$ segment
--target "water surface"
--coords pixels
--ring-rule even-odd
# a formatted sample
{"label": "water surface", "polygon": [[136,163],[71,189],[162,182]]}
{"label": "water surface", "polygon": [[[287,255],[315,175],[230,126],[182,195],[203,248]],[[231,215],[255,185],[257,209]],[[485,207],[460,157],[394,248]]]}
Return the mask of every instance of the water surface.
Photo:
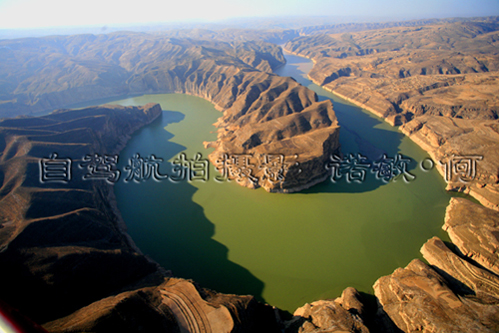
{"label": "water surface", "polygon": [[[386,184],[370,174],[359,184],[340,180],[335,183],[327,181],[303,192],[291,194],[275,194],[244,188],[232,182],[215,182],[211,173],[209,181],[177,182],[148,180],[137,184],[120,181],[115,187],[119,207],[132,237],[141,250],[179,277],[191,278],[203,286],[227,293],[252,294],[272,305],[291,311],[304,304],[322,298],[336,298],[344,288],[351,286],[365,292],[371,292],[374,281],[419,256],[419,248],[434,234],[447,239],[441,228],[449,196],[444,190],[445,183],[435,170],[423,171],[418,164],[429,156],[396,129],[376,117],[312,84],[304,75],[311,67],[311,62],[303,58],[287,55],[288,64],[279,70],[280,75],[291,76],[318,93],[320,99],[331,98],[341,127],[340,138],[343,153],[359,153],[372,155],[383,153],[392,158],[399,152],[412,160],[409,171],[417,177],[408,184],[400,179]],[[123,105],[140,105],[150,102],[160,103],[164,112],[161,118],[137,132],[120,154],[120,169],[127,165],[127,159],[137,153],[143,156],[155,155],[166,160],[160,167],[168,174],[167,162],[183,151],[191,160],[198,151],[207,156],[210,150],[203,149],[202,142],[216,139],[215,129],[212,125],[221,114],[208,102],[200,98],[186,95],[165,94],[129,98],[114,102]]]}

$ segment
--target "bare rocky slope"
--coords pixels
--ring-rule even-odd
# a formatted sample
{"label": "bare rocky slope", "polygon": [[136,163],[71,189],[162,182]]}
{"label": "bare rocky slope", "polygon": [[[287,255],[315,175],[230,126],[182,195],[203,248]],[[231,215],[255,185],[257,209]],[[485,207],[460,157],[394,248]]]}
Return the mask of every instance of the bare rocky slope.
{"label": "bare rocky slope", "polygon": [[[326,89],[368,110],[396,126],[430,154],[437,167],[448,183],[448,190],[468,192],[482,203],[484,207],[465,199],[453,198],[447,208],[444,227],[453,243],[446,243],[435,237],[422,246],[421,252],[428,264],[416,259],[404,268],[397,269],[393,274],[381,278],[373,285],[381,313],[385,313],[396,328],[405,332],[497,332],[499,328],[498,268],[499,250],[499,185],[498,78],[499,55],[497,46],[499,25],[496,17],[465,22],[459,21],[420,26],[403,25],[382,29],[371,27],[369,31],[340,34],[338,30],[318,29],[308,31],[309,35],[296,38],[286,44],[285,49],[293,53],[313,59],[314,66],[309,75],[312,80]],[[337,320],[326,320],[333,313],[339,313],[340,299],[328,304],[313,304],[294,314],[309,313],[312,325],[305,323],[300,328],[307,332],[319,332],[326,328],[332,332],[342,330]],[[366,331],[357,306],[341,324],[353,322],[346,331],[357,332]]]}
{"label": "bare rocky slope", "polygon": [[316,34],[295,38],[285,45],[286,50],[312,59],[315,64],[309,75],[314,82],[328,90],[372,112],[393,125],[400,126],[401,131],[410,137],[432,156],[442,174],[446,163],[455,163],[454,156],[483,156],[476,166],[476,177],[468,182],[462,182],[457,178],[463,178],[459,172],[454,172],[454,177],[448,177],[449,188],[472,193],[482,204],[498,210],[499,194],[499,143],[497,135],[499,112],[499,65],[498,38],[499,24],[496,17],[480,20],[421,26],[400,27],[341,34]]}
{"label": "bare rocky slope", "polygon": [[[77,166],[85,155],[95,153],[112,154],[134,130],[158,117],[162,113],[158,104],[137,108],[93,108],[72,112],[62,112],[40,118],[6,119],[0,122],[0,134],[2,145],[0,161],[2,181],[0,200],[1,223],[0,234],[0,260],[4,273],[0,278],[2,282],[1,298],[39,322],[43,322],[72,312],[86,304],[101,298],[143,279],[162,279],[157,266],[138,253],[133,244],[122,232],[122,227],[111,205],[114,195],[112,188],[104,182],[88,180],[84,182]],[[49,156],[56,151],[60,158],[73,158],[74,165],[67,167],[73,174],[58,181],[43,181],[40,166],[41,159]],[[47,307],[47,300],[51,300],[52,306]]]}
{"label": "bare rocky slope", "polygon": [[232,42],[168,38],[163,36],[134,33],[116,33],[101,36],[86,35],[0,41],[0,51],[5,60],[0,66],[0,77],[4,77],[0,106],[0,114],[7,115],[39,112],[75,103],[106,97],[130,94],[161,93],[175,92],[197,95],[210,101],[224,114],[216,125],[220,127],[218,140],[210,145],[217,149],[209,157],[213,163],[227,155],[231,160],[234,155],[251,154],[257,158],[262,155],[273,155],[294,158],[290,167],[276,166],[282,170],[277,177],[266,177],[266,168],[257,166],[253,169],[251,177],[229,174],[243,185],[250,187],[263,187],[269,191],[289,192],[308,187],[326,178],[326,171],[323,166],[328,156],[338,150],[339,127],[330,102],[317,102],[316,94],[289,78],[283,78],[272,74],[272,70],[282,65],[285,61],[280,48],[275,45],[259,41],[255,42],[237,41]]}
{"label": "bare rocky slope", "polygon": [[[3,137],[0,240],[2,245],[0,260],[12,275],[3,275],[2,297],[55,332],[127,331],[218,332],[414,332],[497,331],[499,327],[497,280],[499,217],[497,211],[460,199],[453,199],[447,210],[445,226],[454,244],[432,238],[421,248],[428,265],[418,259],[375,282],[375,298],[348,287],[338,299],[314,302],[296,310],[293,319],[280,318],[281,313],[247,296],[224,295],[198,287],[194,282],[168,277],[168,273],[141,255],[126,234],[113,207],[112,192],[100,183],[81,180],[68,190],[62,185],[40,186],[38,160],[54,151],[83,154],[98,146],[101,152],[115,152],[133,130],[153,119],[159,108],[151,105],[143,108],[92,108],[81,111],[61,112],[47,117],[7,119],[0,124]],[[1,112],[37,112],[80,101],[132,93],[182,92],[202,96],[223,110],[218,140],[207,145],[217,147],[212,162],[225,154],[284,154],[300,152],[302,173],[277,184],[257,183],[269,190],[284,191],[295,190],[320,180],[324,169],[320,159],[337,149],[338,126],[330,103],[317,103],[315,94],[288,79],[270,74],[283,61],[276,46],[260,42],[197,41],[139,34],[115,34],[96,36],[53,37],[42,39],[1,41],[0,52],[12,69],[0,64]],[[494,209],[498,203],[492,193],[497,185],[496,140],[497,114],[495,106],[496,27],[493,18],[476,22],[454,22],[432,26],[395,28],[343,35],[337,49],[338,37],[325,35],[301,36],[285,46],[294,52],[313,58],[317,65],[310,74],[314,81],[404,127],[421,146],[428,145],[431,156],[485,154],[472,185],[454,179],[451,188],[477,188],[472,193]],[[56,299],[59,308],[44,307],[47,298]],[[455,107],[456,98],[448,96],[461,96],[465,107]],[[422,99],[438,106],[420,108]],[[476,108],[469,107],[469,99],[477,98]],[[457,82],[467,82],[460,94]],[[377,53],[382,63],[369,59]],[[408,51],[410,60],[399,55]],[[466,93],[473,86],[477,93]],[[379,95],[384,86],[387,95]],[[250,188],[256,184],[241,182]],[[360,44],[358,35],[366,37]],[[392,93],[397,99],[386,99]]]}
{"label": "bare rocky slope", "polygon": [[[0,265],[5,273],[0,275],[0,298],[32,319],[45,325],[50,331],[100,331],[149,332],[159,330],[184,332],[186,327],[191,331],[215,332],[244,331],[276,331],[277,325],[273,309],[269,306],[259,303],[251,296],[224,295],[200,288],[191,281],[171,278],[170,273],[142,255],[126,233],[126,228],[116,207],[112,185],[105,180],[117,170],[113,164],[99,164],[99,172],[93,174],[102,178],[90,179],[84,177],[92,170],[80,167],[87,155],[111,156],[120,150],[134,131],[160,116],[162,112],[159,104],[148,104],[142,107],[101,106],[77,110],[62,110],[46,116],[6,119],[0,122],[0,137],[3,144],[0,160],[2,183],[0,190]],[[71,170],[71,176],[59,178],[61,168],[53,169],[51,174],[43,172],[41,161],[56,151],[58,156],[50,161],[71,161],[66,170]],[[105,165],[110,166],[107,173],[102,169]]]}

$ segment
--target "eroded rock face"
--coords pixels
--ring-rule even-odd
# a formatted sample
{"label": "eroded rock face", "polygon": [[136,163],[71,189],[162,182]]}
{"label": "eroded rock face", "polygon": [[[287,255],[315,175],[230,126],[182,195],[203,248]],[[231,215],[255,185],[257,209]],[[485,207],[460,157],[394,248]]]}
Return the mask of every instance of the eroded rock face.
{"label": "eroded rock face", "polygon": [[287,323],[285,332],[318,332],[359,332],[366,333],[370,330],[366,327],[362,318],[364,311],[364,306],[357,291],[353,288],[346,288],[341,297],[334,300],[322,300],[307,304],[295,311],[293,315],[293,319]]}
{"label": "eroded rock face", "polygon": [[443,229],[447,231],[452,241],[462,253],[464,255],[499,276],[499,213],[476,204],[464,199],[457,198],[453,198],[447,208],[445,222]]}
{"label": "eroded rock face", "polygon": [[[418,259],[414,259],[406,268],[398,268],[393,274],[379,279],[374,286],[375,293],[379,300],[384,310],[401,330],[405,332],[416,332],[420,331],[437,332],[494,332],[498,330],[497,322],[491,321],[498,314],[495,310],[492,314],[478,311],[480,307],[475,305],[455,294],[441,275]],[[484,320],[483,316],[490,320]]]}
{"label": "eroded rock face", "polygon": [[315,64],[309,75],[314,82],[360,105],[382,117],[394,125],[402,124],[417,116],[424,114],[438,115],[468,119],[497,119],[499,107],[497,96],[499,60],[495,48],[489,41],[494,40],[498,29],[497,23],[479,19],[475,22],[463,22],[443,23],[432,26],[410,27],[400,27],[341,34],[315,33],[309,36],[303,36],[293,39],[284,46],[286,50],[313,59]]}
{"label": "eroded rock face", "polygon": [[215,333],[242,332],[278,332],[273,309],[257,302],[250,296],[222,295],[198,288],[192,282],[182,279],[170,278],[158,286],[140,289],[123,293],[103,299],[83,308],[68,316],[45,324],[44,327],[51,332],[102,332],[109,331],[132,332],[155,332],[159,331],[188,333],[193,332],[211,332]]}
{"label": "eroded rock face", "polygon": [[454,119],[445,117],[423,115],[401,126],[400,130],[430,154],[440,172],[448,184],[447,189],[469,193],[486,206],[499,211],[499,128],[498,122],[494,120],[483,121],[477,120]]}
{"label": "eroded rock face", "polygon": [[408,332],[420,331],[443,332],[463,331],[470,332],[496,332],[499,328],[499,278],[497,274],[498,245],[496,235],[499,230],[499,216],[497,212],[461,198],[452,198],[447,210],[444,228],[448,233],[454,244],[449,247],[437,237],[433,237],[422,247],[421,252],[431,267],[418,260],[414,260],[405,268],[400,268],[390,275],[379,279],[373,287],[383,309],[401,330]]}
{"label": "eroded rock face", "polygon": [[[250,110],[245,114],[251,117],[267,117],[267,120],[245,122],[240,118],[236,121],[232,121],[230,116],[225,115],[220,122],[225,124],[219,134],[217,142],[209,144],[217,149],[210,156],[210,160],[216,165],[221,165],[220,161],[226,160],[225,156],[236,155],[248,155],[256,158],[258,162],[251,167],[251,178],[243,174],[238,177],[237,171],[240,166],[229,159],[228,175],[237,180],[243,185],[254,188],[262,187],[271,192],[293,192],[309,187],[327,178],[326,162],[331,155],[339,150],[339,127],[330,101],[320,102],[306,102],[307,107],[300,110],[287,110],[280,103],[288,103],[286,98],[276,104],[278,108],[288,113],[286,115],[274,117],[263,114],[261,109]],[[272,104],[266,104],[269,109],[266,114],[273,113]],[[302,89],[297,83],[295,88]]]}
{"label": "eroded rock face", "polygon": [[67,332],[71,331],[86,332],[104,332],[109,331],[132,332],[149,332],[154,331],[179,332],[178,324],[172,312],[166,307],[162,308],[162,301],[161,294],[158,289],[150,287],[123,293],[114,296],[108,297],[82,308],[70,315],[48,323],[44,324],[44,328],[51,332]]}
{"label": "eroded rock face", "polygon": [[[457,291],[469,297],[476,296],[476,299],[482,302],[499,305],[499,277],[496,275],[471,263],[460,257],[449,249],[444,242],[437,237],[434,237],[424,244],[421,250],[423,256],[442,276],[446,277],[447,282]],[[499,313],[499,308],[496,309]]]}
{"label": "eroded rock face", "polygon": [[481,156],[476,177],[465,182],[458,181],[455,177],[448,177],[449,189],[470,193],[484,205],[499,210],[499,142],[498,138],[499,110],[499,60],[496,45],[498,26],[495,18],[456,22],[434,22],[439,24],[416,27],[412,25],[381,29],[350,33],[336,34],[324,27],[324,33],[310,30],[310,35],[297,37],[284,45],[287,51],[313,59],[315,65],[308,75],[312,80],[326,89],[370,111],[395,126],[402,125],[401,130],[431,155],[439,171],[444,174],[445,163],[455,156]]}

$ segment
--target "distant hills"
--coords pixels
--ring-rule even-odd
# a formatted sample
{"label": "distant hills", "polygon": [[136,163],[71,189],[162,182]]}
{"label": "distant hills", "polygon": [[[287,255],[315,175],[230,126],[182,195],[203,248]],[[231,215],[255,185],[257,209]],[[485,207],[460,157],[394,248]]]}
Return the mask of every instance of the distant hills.
{"label": "distant hills", "polygon": [[[0,40],[0,118],[0,240],[0,265],[7,274],[1,274],[0,297],[55,332],[94,331],[182,331],[285,332],[337,330],[363,332],[374,331],[452,331],[493,332],[499,329],[498,253],[499,197],[499,74],[499,23],[497,17],[426,20],[381,23],[321,24],[296,30],[188,29],[154,32],[121,32]],[[251,296],[223,295],[184,280],[169,277],[169,273],[141,254],[127,234],[115,204],[112,189],[102,182],[85,181],[80,177],[70,184],[44,183],[40,176],[44,161],[56,151],[60,157],[119,151],[133,132],[161,115],[161,107],[153,104],[140,107],[99,106],[73,110],[60,110],[42,117],[31,117],[82,102],[88,103],[101,98],[150,93],[183,93],[196,95],[211,101],[221,112],[217,141],[204,143],[216,149],[210,156],[212,162],[226,155],[298,154],[299,169],[291,167],[280,181],[241,182],[245,186],[281,192],[296,191],[327,178],[323,162],[339,148],[339,125],[330,101],[318,102],[317,95],[291,78],[276,76],[272,71],[286,63],[281,48],[274,44],[287,42],[284,49],[315,61],[309,76],[317,84],[373,112],[393,124],[429,153],[438,169],[445,176],[445,164],[455,173],[448,181],[448,189],[470,193],[486,207],[455,197],[448,206],[444,226],[454,243],[445,243],[434,237],[421,249],[430,266],[417,259],[375,283],[375,296],[365,296],[348,287],[339,298],[304,305],[290,321],[279,310],[258,302]],[[477,160],[481,161],[471,182],[459,180]]]}

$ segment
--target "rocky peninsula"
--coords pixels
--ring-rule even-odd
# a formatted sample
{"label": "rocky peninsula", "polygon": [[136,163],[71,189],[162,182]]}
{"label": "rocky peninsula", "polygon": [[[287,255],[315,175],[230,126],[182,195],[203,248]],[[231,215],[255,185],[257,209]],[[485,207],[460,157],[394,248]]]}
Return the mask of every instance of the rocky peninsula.
{"label": "rocky peninsula", "polygon": [[[161,112],[160,106],[126,107],[108,106],[59,111],[46,116],[5,119],[0,122],[2,150],[0,161],[2,184],[0,191],[0,264],[10,274],[3,274],[0,297],[53,332],[121,330],[127,332],[164,330],[178,332],[380,332],[452,331],[493,332],[498,330],[498,245],[499,222],[497,192],[497,101],[495,96],[497,59],[497,17],[474,21],[428,22],[423,25],[400,25],[334,35],[321,34],[318,28],[284,34],[295,38],[286,44],[286,50],[314,59],[315,65],[310,75],[314,82],[378,114],[401,129],[444,165],[448,156],[481,156],[475,177],[468,183],[449,178],[449,187],[470,192],[488,208],[455,197],[447,209],[445,225],[453,244],[433,238],[421,248],[428,265],[418,259],[375,282],[375,296],[364,295],[348,287],[338,299],[313,302],[297,310],[292,319],[249,296],[226,295],[202,288],[194,282],[176,278],[141,254],[126,233],[109,186],[101,180],[83,180],[82,169],[69,183],[44,182],[40,180],[41,161],[57,151],[59,158],[74,157],[74,164],[82,164],[82,157],[97,152],[113,156],[136,129],[154,120]],[[4,116],[33,114],[99,98],[132,94],[179,92],[196,95],[213,102],[221,112],[217,142],[205,144],[216,148],[210,159],[215,163],[226,155],[297,155],[295,167],[289,167],[283,181],[272,182],[257,173],[258,183],[243,178],[242,185],[283,192],[298,190],[324,179],[323,160],[338,149],[339,127],[330,102],[318,102],[315,94],[289,78],[281,78],[271,73],[284,62],[280,48],[263,41],[267,38],[281,38],[274,33],[262,33],[257,41],[226,41],[224,36],[213,40],[132,33],[118,33],[95,36],[91,35],[0,41],[2,87],[0,113]],[[45,307],[48,298],[57,308]]]}
{"label": "rocky peninsula", "polygon": [[[206,144],[216,148],[209,158],[215,164],[226,155],[230,161],[240,155],[250,155],[256,158],[268,156],[291,157],[293,162],[285,166],[283,160],[276,165],[277,175],[269,176],[261,165],[256,166],[251,177],[230,171],[228,176],[251,188],[262,187],[268,191],[287,192],[301,190],[325,179],[328,173],[323,166],[328,157],[339,149],[339,127],[330,101],[318,103],[316,94],[291,79],[272,74],[272,70],[285,63],[280,47],[261,41],[222,41],[228,37],[223,33],[220,40],[194,40],[135,33],[116,33],[102,36],[86,35],[0,41],[0,48],[8,61],[2,63],[3,71],[11,74],[11,79],[0,104],[0,114],[5,116],[22,113],[35,113],[75,103],[113,96],[153,93],[182,93],[195,95],[209,100],[223,113],[218,123],[218,141]],[[263,32],[261,38],[276,38],[275,33],[268,36]],[[241,169],[235,162],[234,169]]]}
{"label": "rocky peninsula", "polygon": [[[284,46],[287,51],[312,59],[315,64],[308,77],[331,92],[375,114],[395,126],[429,153],[448,185],[447,189],[469,193],[482,203],[484,207],[465,199],[453,198],[447,208],[444,227],[453,243],[446,243],[435,237],[422,246],[421,252],[428,264],[416,259],[405,268],[399,268],[393,274],[381,278],[373,285],[381,314],[385,313],[396,327],[405,332],[427,331],[432,332],[496,332],[499,328],[498,272],[496,265],[498,260],[499,206],[499,154],[497,82],[499,55],[496,44],[499,27],[496,17],[468,22],[442,22],[433,25],[386,28],[350,33],[329,33],[328,29],[315,29],[308,35],[293,39]],[[319,332],[324,328],[339,331],[338,321],[347,326],[347,332],[367,332],[361,306],[344,307],[340,298],[328,304],[313,303],[295,313],[299,318],[304,312],[311,322],[302,324],[303,332]],[[348,317],[339,314],[345,309],[349,311]]]}
{"label": "rocky peninsula", "polygon": [[[395,126],[400,126],[400,130],[430,154],[442,175],[448,178],[449,189],[470,193],[488,208],[499,209],[499,189],[498,185],[499,145],[497,127],[499,115],[498,82],[499,58],[496,43],[499,26],[495,18],[474,21],[443,23],[432,25],[376,29],[353,33],[329,34],[315,30],[313,34],[295,38],[285,45],[286,51],[312,59],[315,65],[309,74],[311,80],[325,89],[373,113]],[[453,156],[482,156],[483,160],[476,164],[476,176],[463,183],[461,175],[456,173],[451,177],[445,176],[445,165],[452,162]]]}

